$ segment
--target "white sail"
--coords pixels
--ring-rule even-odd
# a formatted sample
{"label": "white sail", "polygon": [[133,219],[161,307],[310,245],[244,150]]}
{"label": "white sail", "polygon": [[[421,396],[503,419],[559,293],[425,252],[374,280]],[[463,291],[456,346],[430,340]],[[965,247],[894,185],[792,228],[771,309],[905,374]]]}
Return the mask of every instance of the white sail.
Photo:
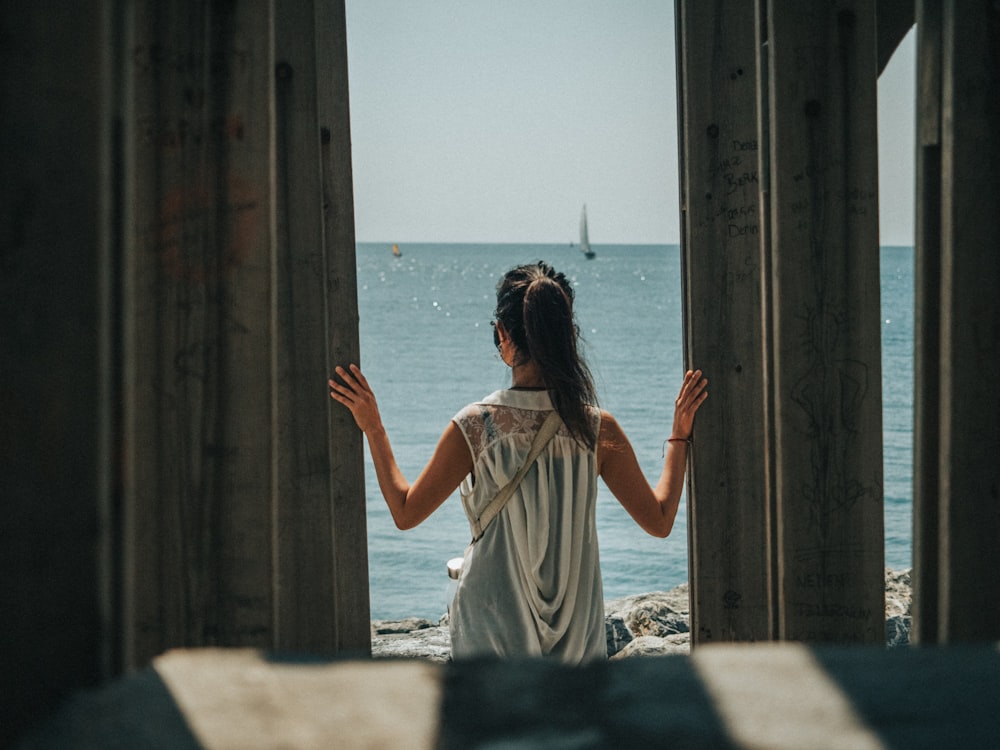
{"label": "white sail", "polygon": [[587,220],[586,207],[584,203],[580,220],[580,242],[581,250],[587,259],[595,257],[595,254],[590,247]]}

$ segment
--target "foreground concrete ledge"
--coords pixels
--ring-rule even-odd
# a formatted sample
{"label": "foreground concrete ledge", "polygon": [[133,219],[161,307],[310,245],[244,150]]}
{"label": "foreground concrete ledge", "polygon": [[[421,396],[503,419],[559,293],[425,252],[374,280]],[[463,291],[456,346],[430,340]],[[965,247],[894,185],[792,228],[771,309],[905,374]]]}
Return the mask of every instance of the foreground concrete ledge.
{"label": "foreground concrete ledge", "polygon": [[171,748],[310,750],[314,748],[620,748],[639,747],[821,749],[992,747],[1000,743],[1000,651],[994,646],[916,649],[826,648],[787,644],[701,646],[690,656],[651,657],[568,668],[543,660],[438,664],[420,660],[324,660],[311,657],[288,657],[241,649],[178,650],[166,653],[140,673],[71,699],[44,725],[22,741],[19,748]]}

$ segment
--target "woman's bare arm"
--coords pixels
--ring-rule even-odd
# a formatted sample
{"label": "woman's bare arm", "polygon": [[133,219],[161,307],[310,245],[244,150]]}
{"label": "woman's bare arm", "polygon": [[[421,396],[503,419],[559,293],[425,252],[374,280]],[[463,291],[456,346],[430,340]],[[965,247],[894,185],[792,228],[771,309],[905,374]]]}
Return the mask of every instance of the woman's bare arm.
{"label": "woman's bare arm", "polygon": [[652,535],[665,538],[671,532],[676,516],[683,487],[690,438],[695,414],[707,396],[707,380],[703,378],[701,371],[687,371],[676,402],[673,425],[666,451],[663,469],[655,487],[651,486],[643,473],[627,436],[614,418],[606,412],[602,413],[601,427],[598,439],[599,473],[613,494],[639,526]]}
{"label": "woman's bare arm", "polygon": [[342,382],[329,378],[330,396],[350,410],[359,428],[365,433],[381,491],[396,525],[399,529],[410,529],[422,522],[450,496],[472,469],[472,457],[464,438],[457,426],[451,421],[442,435],[429,462],[412,485],[407,482],[396,461],[378,409],[374,393],[358,367],[352,364],[349,369],[337,367],[336,372]]}

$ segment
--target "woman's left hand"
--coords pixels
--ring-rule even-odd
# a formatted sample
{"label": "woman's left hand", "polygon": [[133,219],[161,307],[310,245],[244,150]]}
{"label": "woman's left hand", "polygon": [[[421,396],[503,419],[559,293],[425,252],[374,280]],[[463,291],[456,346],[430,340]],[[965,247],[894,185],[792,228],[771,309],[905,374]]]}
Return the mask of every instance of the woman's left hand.
{"label": "woman's left hand", "polygon": [[345,406],[350,410],[358,427],[367,434],[370,430],[381,426],[381,419],[375,396],[370,386],[358,366],[351,364],[348,369],[338,366],[334,370],[342,382],[338,382],[332,378],[328,380],[331,398]]}
{"label": "woman's left hand", "polygon": [[671,437],[688,439],[692,433],[695,414],[707,397],[707,379],[703,378],[701,370],[689,371],[685,375],[680,391],[675,402],[675,410]]}

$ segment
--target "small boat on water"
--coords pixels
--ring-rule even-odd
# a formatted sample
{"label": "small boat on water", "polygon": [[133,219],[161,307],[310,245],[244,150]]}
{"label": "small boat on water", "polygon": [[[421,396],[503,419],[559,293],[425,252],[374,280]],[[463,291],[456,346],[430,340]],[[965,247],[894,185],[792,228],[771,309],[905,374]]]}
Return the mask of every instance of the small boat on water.
{"label": "small boat on water", "polygon": [[580,220],[580,248],[585,258],[592,259],[597,255],[591,248],[589,241],[586,207],[584,203]]}
{"label": "small boat on water", "polygon": [[398,246],[398,244],[393,244],[392,247],[392,253],[394,257],[401,257],[402,254]]}

